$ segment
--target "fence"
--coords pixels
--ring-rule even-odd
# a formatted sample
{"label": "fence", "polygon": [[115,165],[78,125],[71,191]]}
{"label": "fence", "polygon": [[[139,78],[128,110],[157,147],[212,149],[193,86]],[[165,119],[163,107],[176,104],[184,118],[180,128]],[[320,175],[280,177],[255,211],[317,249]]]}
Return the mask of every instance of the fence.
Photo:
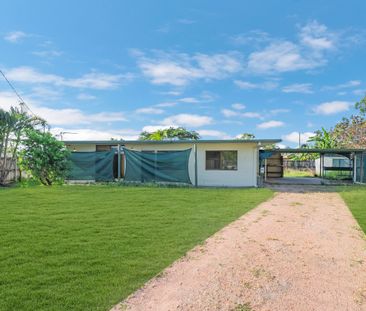
{"label": "fence", "polygon": [[284,169],[288,169],[305,170],[311,170],[315,171],[315,160],[290,160],[284,159],[283,162]]}
{"label": "fence", "polygon": [[[6,178],[5,181],[5,183],[10,183],[15,181],[20,177],[21,173],[21,172],[17,165],[16,161],[11,161],[11,159],[9,158],[5,161],[7,161],[7,167],[4,169]],[[0,167],[2,167],[3,161],[5,160],[0,159]]]}

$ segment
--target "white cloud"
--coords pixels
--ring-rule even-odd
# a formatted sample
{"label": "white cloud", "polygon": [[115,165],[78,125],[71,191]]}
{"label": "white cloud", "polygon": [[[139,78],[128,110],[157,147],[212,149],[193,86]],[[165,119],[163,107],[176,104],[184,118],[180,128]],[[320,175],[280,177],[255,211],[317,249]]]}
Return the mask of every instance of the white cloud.
{"label": "white cloud", "polygon": [[209,80],[222,79],[235,73],[242,69],[240,58],[237,53],[213,54],[214,55],[202,54],[198,54],[190,55],[181,53],[181,54],[158,53],[157,57],[149,58],[144,56],[138,52],[133,53],[138,57],[138,64],[144,75],[150,79],[153,84],[169,84],[177,86],[183,86],[195,80]]}
{"label": "white cloud", "polygon": [[233,105],[232,103],[232,108],[236,109],[237,110],[243,110],[247,107],[243,104],[239,103],[234,103]]}
{"label": "white cloud", "polygon": [[288,148],[288,146],[280,143],[277,143],[276,146],[277,148],[284,149]]}
{"label": "white cloud", "polygon": [[330,115],[349,110],[352,104],[352,103],[344,101],[332,101],[330,102],[325,102],[320,104],[316,107],[313,108],[313,110],[316,114],[325,115]]}
{"label": "white cloud", "polygon": [[285,125],[284,122],[280,121],[272,120],[270,121],[264,122],[257,125],[257,128],[260,129],[268,129],[272,128],[283,127]]}
{"label": "white cloud", "polygon": [[164,103],[160,103],[155,106],[157,107],[173,107],[177,105],[177,103],[175,102],[162,102]]}
{"label": "white cloud", "polygon": [[195,97],[186,97],[178,99],[177,100],[178,102],[187,103],[197,104],[200,103],[207,103],[212,101],[215,99],[215,95],[214,95],[209,92],[205,92],[204,90],[199,96]]}
{"label": "white cloud", "polygon": [[286,113],[290,112],[290,109],[282,108],[278,108],[280,109],[274,109],[270,110],[270,112],[272,115],[283,114],[281,113]]}
{"label": "white cloud", "polygon": [[94,114],[89,114],[85,113],[78,109],[72,108],[64,108],[58,109],[39,106],[31,106],[32,111],[37,115],[43,118],[51,125],[75,125],[99,123],[113,122],[126,121],[125,117],[122,113],[116,112],[102,112]]}
{"label": "white cloud", "polygon": [[49,58],[61,56],[63,53],[63,52],[56,50],[44,50],[40,51],[36,51],[32,52],[32,54],[43,58]]}
{"label": "white cloud", "polygon": [[337,85],[329,86],[325,86],[321,89],[325,91],[333,90],[344,89],[348,88],[352,88],[360,86],[363,83],[359,80],[351,80]]}
{"label": "white cloud", "polygon": [[316,21],[312,21],[307,24],[301,28],[300,37],[301,43],[313,49],[319,50],[326,49],[331,49],[335,47],[335,42],[336,38],[335,34],[330,32],[325,25],[321,24]]}
{"label": "white cloud", "polygon": [[273,81],[268,81],[260,83],[254,83],[246,81],[239,80],[235,80],[234,82],[239,88],[248,90],[257,89],[268,90],[272,90],[278,87],[278,83]]}
{"label": "white cloud", "polygon": [[52,74],[47,74],[40,72],[35,69],[31,67],[17,67],[5,71],[8,78],[12,81],[27,83],[32,84],[52,84],[56,86],[66,86],[76,88],[105,89],[112,89],[118,87],[123,80],[131,79],[131,75],[127,74],[128,75],[116,74],[117,75],[98,72],[93,72],[85,74],[78,78],[68,79],[58,75]]}
{"label": "white cloud", "polygon": [[140,108],[136,110],[136,113],[141,114],[151,114],[149,115],[153,114],[156,115],[164,113],[164,110],[162,109],[151,107],[146,107],[144,108]]}
{"label": "white cloud", "polygon": [[173,126],[159,125],[147,125],[149,126],[144,126],[142,130],[143,131],[150,132],[148,133],[154,132],[158,130],[168,129],[169,128]]}
{"label": "white cloud", "polygon": [[288,85],[282,88],[282,91],[285,93],[299,93],[308,94],[313,93],[311,83],[304,83],[300,84],[294,84]]}
{"label": "white cloud", "polygon": [[188,103],[199,103],[200,101],[199,99],[192,97],[184,97],[186,98],[182,98],[178,100],[179,102]]}
{"label": "white cloud", "polygon": [[[281,137],[283,141],[289,142],[291,143],[298,144],[299,142],[299,132],[294,131]],[[313,137],[316,134],[312,132],[302,132],[304,133],[300,133],[300,144],[305,144],[308,142],[309,138]]]}
{"label": "white cloud", "polygon": [[180,91],[168,91],[164,92],[161,92],[161,94],[165,95],[178,96],[182,94],[182,92]]}
{"label": "white cloud", "polygon": [[192,128],[193,127],[200,127],[202,126],[211,124],[213,121],[212,117],[193,114],[176,114],[178,115],[171,116],[164,119],[161,123],[162,125],[171,126],[183,126]]}
{"label": "white cloud", "polygon": [[263,116],[259,113],[253,112],[243,112],[245,113],[241,113],[240,116],[248,118],[256,118],[261,119],[262,117]]}
{"label": "white cloud", "polygon": [[77,95],[77,99],[85,101],[88,101],[96,99],[96,96],[84,93],[81,93]]}
{"label": "white cloud", "polygon": [[227,117],[234,117],[239,115],[239,112],[233,110],[227,109],[222,109],[221,111],[224,116]]}
{"label": "white cloud", "polygon": [[199,133],[201,137],[212,137],[220,139],[231,139],[232,137],[226,133],[222,131],[214,130],[208,130],[202,129],[204,130],[198,130],[198,134]]}
{"label": "white cloud", "polygon": [[55,88],[51,88],[47,86],[36,86],[31,89],[31,97],[33,98],[45,100],[50,101],[55,101],[60,99],[62,95],[62,93],[58,90]]}
{"label": "white cloud", "polygon": [[224,116],[228,118],[232,117],[236,117],[253,118],[262,118],[262,116],[260,113],[252,112],[242,112],[235,110],[226,109],[222,109],[221,112]]}
{"label": "white cloud", "polygon": [[312,69],[322,65],[326,62],[321,55],[303,55],[301,49],[298,45],[288,41],[280,41],[272,43],[261,51],[251,53],[248,62],[248,68],[251,72],[264,74],[267,73],[278,73],[294,71],[308,69]]}
{"label": "white cloud", "polygon": [[13,31],[8,33],[4,36],[4,40],[5,40],[12,43],[16,43],[28,36],[27,34],[21,31]]}
{"label": "white cloud", "polygon": [[234,36],[233,36],[229,39],[234,43],[240,45],[252,45],[250,46],[261,44],[261,43],[270,41],[271,39],[269,34],[263,31],[259,30],[251,30],[251,31],[244,33],[238,34]]}
{"label": "white cloud", "polygon": [[110,130],[100,130],[85,128],[78,129],[70,128],[64,128],[59,127],[55,128],[51,128],[51,133],[55,135],[59,138],[62,131],[63,140],[71,140],[69,141],[76,140],[109,140],[112,138],[116,139],[133,140],[137,140],[139,135],[138,131],[130,129]]}
{"label": "white cloud", "polygon": [[352,92],[354,95],[361,96],[366,96],[366,89],[357,89]]}
{"label": "white cloud", "polygon": [[248,68],[252,73],[269,74],[313,69],[327,64],[326,52],[337,48],[338,38],[337,34],[328,30],[326,26],[315,21],[311,21],[302,27],[299,32],[299,41],[295,42],[284,40],[278,40],[272,39],[267,46],[249,55],[248,64]]}
{"label": "white cloud", "polygon": [[[102,112],[93,114],[89,114],[75,108],[52,108],[43,106],[32,100],[25,97],[26,102],[32,111],[32,112],[46,120],[50,125],[59,125],[57,126],[66,125],[71,125],[75,126],[83,124],[106,123],[111,122],[115,122],[126,121],[125,117],[122,113],[118,112]],[[18,106],[18,102],[12,93],[8,92],[0,92],[0,108],[7,110],[12,106]]]}

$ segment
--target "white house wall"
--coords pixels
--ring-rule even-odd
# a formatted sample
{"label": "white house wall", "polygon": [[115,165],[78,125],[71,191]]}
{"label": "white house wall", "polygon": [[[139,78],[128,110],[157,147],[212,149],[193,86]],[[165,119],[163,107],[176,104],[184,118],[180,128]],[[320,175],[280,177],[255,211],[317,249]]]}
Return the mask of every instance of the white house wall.
{"label": "white house wall", "polygon": [[[210,186],[233,187],[248,187],[257,186],[257,178],[258,156],[256,144],[246,143],[197,143],[197,176],[198,186]],[[206,170],[206,151],[229,151],[232,150],[238,151],[238,170]],[[184,150],[192,148],[189,160],[189,174],[192,184],[195,184],[195,157],[192,143],[180,143],[178,144],[126,144],[126,148],[139,151],[146,150],[154,151],[161,150]]]}
{"label": "white house wall", "polygon": [[95,152],[96,150],[96,145],[94,144],[78,144],[80,145],[74,144],[76,145],[72,144],[74,145],[67,145],[67,147],[70,151],[75,152]]}
{"label": "white house wall", "polygon": [[[336,156],[331,156],[331,155],[329,156],[324,156],[324,167],[332,167],[333,165],[333,160],[335,159],[339,160],[346,159],[344,160],[349,160],[347,157],[335,155]],[[320,158],[317,158],[315,161],[315,172],[319,177],[321,173],[320,165],[321,167]]]}

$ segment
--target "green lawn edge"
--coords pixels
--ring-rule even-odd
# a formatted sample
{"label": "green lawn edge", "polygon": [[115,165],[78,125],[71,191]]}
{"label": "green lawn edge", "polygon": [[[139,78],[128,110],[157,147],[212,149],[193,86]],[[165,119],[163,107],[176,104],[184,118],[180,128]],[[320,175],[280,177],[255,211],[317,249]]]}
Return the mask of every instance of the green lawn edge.
{"label": "green lawn edge", "polygon": [[342,187],[339,192],[339,193],[349,208],[354,217],[365,234],[366,234],[366,186],[350,186],[348,187]]}

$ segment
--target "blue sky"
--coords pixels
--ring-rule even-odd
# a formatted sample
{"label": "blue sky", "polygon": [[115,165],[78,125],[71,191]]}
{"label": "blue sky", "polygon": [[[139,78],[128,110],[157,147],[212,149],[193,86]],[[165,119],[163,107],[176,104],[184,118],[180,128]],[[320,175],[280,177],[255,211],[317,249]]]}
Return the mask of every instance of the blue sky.
{"label": "blue sky", "polygon": [[[2,18],[0,25],[0,66],[33,111],[48,120],[54,133],[62,131],[77,133],[64,135],[64,139],[108,139],[112,138],[135,139],[141,131],[170,126],[181,126],[198,131],[205,139],[220,139],[233,138],[244,132],[254,133],[258,138],[282,138],[284,145],[295,146],[297,139],[297,132],[301,132],[304,140],[315,130],[323,126],[330,127],[343,117],[352,114],[354,103],[366,93],[365,60],[366,36],[365,1],[171,1],[14,1],[2,1],[0,7]],[[0,80],[0,107],[7,108],[18,101],[5,82]]]}

